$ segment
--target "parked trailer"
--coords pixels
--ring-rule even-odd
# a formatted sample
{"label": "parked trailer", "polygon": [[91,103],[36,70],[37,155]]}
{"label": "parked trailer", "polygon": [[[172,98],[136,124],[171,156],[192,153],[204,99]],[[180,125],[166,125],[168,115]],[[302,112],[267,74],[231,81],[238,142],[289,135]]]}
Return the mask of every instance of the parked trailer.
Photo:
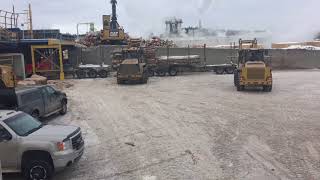
{"label": "parked trailer", "polygon": [[160,76],[166,76],[167,74],[171,76],[176,76],[179,72],[192,71],[200,67],[204,67],[201,62],[200,56],[198,55],[192,55],[188,56],[161,56],[157,58],[151,63],[149,61],[148,66],[149,76],[157,75]]}
{"label": "parked trailer", "polygon": [[224,64],[210,65],[206,65],[206,70],[208,71],[212,71],[216,73],[217,74],[234,74],[235,69],[236,71],[237,65],[235,64],[232,63],[228,64]]}
{"label": "parked trailer", "polygon": [[99,65],[87,64],[85,65],[81,64],[75,69],[75,73],[79,79],[90,78],[95,78],[99,77],[102,78],[106,78],[110,75],[111,67],[108,65]]}

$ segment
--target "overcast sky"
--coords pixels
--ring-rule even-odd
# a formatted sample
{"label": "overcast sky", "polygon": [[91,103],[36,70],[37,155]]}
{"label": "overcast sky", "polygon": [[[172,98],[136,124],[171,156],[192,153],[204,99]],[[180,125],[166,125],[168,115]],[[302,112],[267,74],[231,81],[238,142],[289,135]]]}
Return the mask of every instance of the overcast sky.
{"label": "overcast sky", "polygon": [[[118,0],[118,17],[119,23],[131,35],[140,36],[144,36],[153,32],[157,34],[165,31],[164,21],[166,18],[175,16],[184,19],[184,26],[196,26],[201,18],[204,27],[212,28],[237,29],[248,29],[269,30],[272,34],[274,41],[295,41],[312,39],[315,32],[320,31],[320,0],[156,0]],[[101,29],[102,25],[102,14],[111,14],[111,9],[110,0],[8,0],[1,0],[1,9],[10,10],[14,4],[16,11],[21,11],[27,8],[29,1],[32,5],[34,24],[34,28],[59,28],[64,32],[76,33],[76,24],[80,22],[95,22],[97,29]]]}

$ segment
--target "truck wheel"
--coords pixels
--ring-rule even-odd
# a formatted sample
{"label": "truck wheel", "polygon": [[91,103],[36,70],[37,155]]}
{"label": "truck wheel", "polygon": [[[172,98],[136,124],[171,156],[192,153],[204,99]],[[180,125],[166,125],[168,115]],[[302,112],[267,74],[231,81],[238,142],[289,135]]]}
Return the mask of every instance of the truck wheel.
{"label": "truck wheel", "polygon": [[87,76],[86,75],[85,71],[81,70],[77,70],[79,71],[76,71],[76,76],[77,74],[78,79],[83,79]]}
{"label": "truck wheel", "polygon": [[0,89],[2,89],[6,88],[6,86],[2,80],[0,80]]}
{"label": "truck wheel", "polygon": [[88,74],[89,78],[97,78],[98,73],[96,72],[98,71],[92,69],[90,70],[89,70]]}
{"label": "truck wheel", "polygon": [[233,74],[235,69],[233,68],[226,68],[226,70],[225,70],[227,74]]}
{"label": "truck wheel", "polygon": [[167,74],[166,73],[165,71],[158,71],[157,74],[158,76],[163,77]]}
{"label": "truck wheel", "polygon": [[67,104],[65,100],[63,102],[62,100],[60,113],[62,115],[65,115],[67,112]]}
{"label": "truck wheel", "polygon": [[176,76],[178,72],[177,72],[176,68],[171,68],[169,71],[169,75],[172,76]]}
{"label": "truck wheel", "polygon": [[238,86],[239,84],[239,73],[236,71],[234,71],[234,86]]}
{"label": "truck wheel", "polygon": [[24,175],[26,179],[31,180],[45,180],[50,179],[53,173],[53,166],[48,162],[44,160],[33,160],[29,162],[24,170]]}
{"label": "truck wheel", "polygon": [[216,69],[215,73],[216,71],[216,74],[222,75],[224,73],[224,69],[223,68],[220,68]]}
{"label": "truck wheel", "polygon": [[149,77],[153,77],[155,74],[156,73],[152,70],[148,70],[148,75]]}
{"label": "truck wheel", "polygon": [[99,70],[99,74],[100,78],[107,78],[108,76],[108,72],[105,70],[101,70],[100,72]]}

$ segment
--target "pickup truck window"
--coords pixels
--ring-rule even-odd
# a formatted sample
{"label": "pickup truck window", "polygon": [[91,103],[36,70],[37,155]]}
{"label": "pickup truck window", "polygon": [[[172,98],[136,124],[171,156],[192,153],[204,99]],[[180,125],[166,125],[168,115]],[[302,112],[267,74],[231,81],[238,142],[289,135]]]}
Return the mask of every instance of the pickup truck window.
{"label": "pickup truck window", "polygon": [[50,87],[46,87],[47,90],[49,95],[53,95],[55,92],[55,90],[54,89]]}
{"label": "pickup truck window", "polygon": [[17,135],[22,136],[27,136],[38,130],[42,127],[43,127],[42,123],[35,119],[29,115],[23,113],[12,117],[4,121]]}
{"label": "pickup truck window", "polygon": [[41,93],[38,92],[40,91],[34,91],[36,92],[32,92],[21,95],[21,99],[23,104],[29,103],[39,99],[41,99]]}
{"label": "pickup truck window", "polygon": [[4,140],[8,140],[8,136],[9,138],[11,136],[9,132],[1,125],[0,126],[0,142]]}

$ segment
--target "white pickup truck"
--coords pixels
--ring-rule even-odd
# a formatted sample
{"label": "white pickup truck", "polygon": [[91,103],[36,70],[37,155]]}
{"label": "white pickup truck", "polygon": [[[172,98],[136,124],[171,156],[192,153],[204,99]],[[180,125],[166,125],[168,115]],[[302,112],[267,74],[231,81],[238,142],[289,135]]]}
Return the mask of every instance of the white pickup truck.
{"label": "white pickup truck", "polygon": [[28,179],[49,179],[55,171],[59,171],[71,165],[80,159],[84,151],[84,142],[82,138],[81,130],[80,127],[56,125],[47,125],[43,124],[26,113],[13,111],[0,110],[0,158],[3,173],[15,173],[20,172]]}

